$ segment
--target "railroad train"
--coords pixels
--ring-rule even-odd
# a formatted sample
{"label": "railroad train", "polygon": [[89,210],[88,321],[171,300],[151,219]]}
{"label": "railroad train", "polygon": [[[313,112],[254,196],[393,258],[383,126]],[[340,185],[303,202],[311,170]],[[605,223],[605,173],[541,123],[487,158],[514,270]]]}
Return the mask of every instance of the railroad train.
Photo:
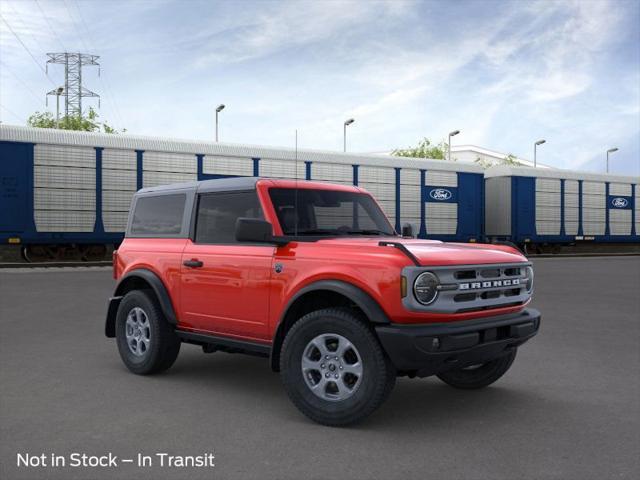
{"label": "railroad train", "polygon": [[485,170],[474,164],[436,160],[281,148],[22,127],[2,124],[0,128],[0,244],[19,246],[27,261],[71,259],[94,260],[102,257],[122,240],[132,196],[140,188],[171,183],[238,176],[305,179],[358,185],[373,193],[398,232],[408,223],[418,238],[463,242],[506,241],[521,245],[566,244],[578,241],[638,243],[640,228],[638,177],[590,174],[563,170],[496,167]]}

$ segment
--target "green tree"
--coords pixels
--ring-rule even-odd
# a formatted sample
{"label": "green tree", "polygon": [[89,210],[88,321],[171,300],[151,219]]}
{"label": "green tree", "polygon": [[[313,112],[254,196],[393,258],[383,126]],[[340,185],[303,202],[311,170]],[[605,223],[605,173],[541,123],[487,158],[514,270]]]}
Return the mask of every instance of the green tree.
{"label": "green tree", "polygon": [[54,115],[50,112],[36,112],[28,118],[27,123],[30,127],[45,128],[56,128],[68,130],[95,132],[113,133],[114,134],[127,132],[124,128],[120,132],[106,123],[98,120],[99,115],[93,108],[89,108],[86,116],[67,116],[61,117],[58,126]]}
{"label": "green tree", "polygon": [[433,144],[427,137],[420,141],[416,147],[410,147],[406,149],[396,149],[392,151],[392,155],[406,157],[424,158],[445,160],[447,157],[448,149],[448,145],[443,141],[437,144]]}
{"label": "green tree", "polygon": [[497,165],[522,166],[523,164],[517,161],[517,157],[510,153],[502,159],[496,162],[491,160],[486,159],[482,159],[482,158],[478,156],[475,161],[475,162],[483,168],[487,169],[488,168]]}

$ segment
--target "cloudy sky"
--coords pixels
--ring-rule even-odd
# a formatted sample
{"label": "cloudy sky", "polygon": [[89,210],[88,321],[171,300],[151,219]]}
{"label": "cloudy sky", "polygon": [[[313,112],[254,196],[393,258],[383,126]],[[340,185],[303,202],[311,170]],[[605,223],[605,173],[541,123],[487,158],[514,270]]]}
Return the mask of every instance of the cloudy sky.
{"label": "cloudy sky", "polygon": [[50,66],[48,78],[43,70],[47,52],[78,51],[101,55],[102,77],[95,68],[85,69],[85,85],[102,96],[100,116],[119,128],[126,127],[129,133],[212,140],[214,132],[213,109],[221,102],[228,106],[221,114],[220,139],[228,142],[292,146],[297,127],[300,147],[338,150],[342,149],[342,122],[354,116],[348,139],[349,151],[378,152],[412,145],[425,136],[439,142],[450,130],[461,129],[457,144],[474,144],[531,159],[533,141],[544,137],[548,142],[539,149],[539,161],[558,167],[603,171],[607,147],[621,148],[612,157],[612,173],[640,175],[640,2],[636,0],[596,1],[421,1],[325,1],[303,2],[160,0],[100,1],[78,0],[0,0],[0,116],[4,123],[23,124],[31,112],[44,109],[44,94],[62,81],[62,66]]}

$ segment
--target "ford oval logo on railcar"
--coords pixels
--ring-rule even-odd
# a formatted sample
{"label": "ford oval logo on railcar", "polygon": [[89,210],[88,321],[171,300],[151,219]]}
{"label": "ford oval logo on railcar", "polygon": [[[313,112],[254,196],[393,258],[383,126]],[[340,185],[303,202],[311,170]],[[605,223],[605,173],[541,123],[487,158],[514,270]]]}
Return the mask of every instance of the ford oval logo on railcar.
{"label": "ford oval logo on railcar", "polygon": [[429,194],[429,196],[433,199],[437,201],[444,201],[448,200],[452,198],[452,192],[446,189],[442,188],[435,188],[437,189],[432,189]]}
{"label": "ford oval logo on railcar", "polygon": [[625,208],[627,207],[629,203],[627,199],[622,197],[616,197],[611,200],[611,203],[612,207],[617,208]]}

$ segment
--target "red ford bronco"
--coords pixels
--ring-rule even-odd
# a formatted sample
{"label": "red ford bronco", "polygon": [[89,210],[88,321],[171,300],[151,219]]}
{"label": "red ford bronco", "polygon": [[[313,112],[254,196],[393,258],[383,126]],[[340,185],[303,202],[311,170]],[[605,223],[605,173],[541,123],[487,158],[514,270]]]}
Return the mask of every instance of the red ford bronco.
{"label": "red ford bronco", "polygon": [[502,245],[457,244],[415,239],[398,236],[372,196],[359,187],[313,182],[251,178],[230,178],[142,189],[134,196],[125,239],[114,255],[114,276],[119,282],[109,303],[105,329],[107,337],[115,337],[122,360],[132,373],[151,374],[167,370],[176,360],[182,342],[201,346],[204,352],[241,352],[269,357],[273,371],[279,371],[290,399],[309,418],[326,425],[343,425],[363,419],[381,405],[392,390],[397,376],[422,377],[434,375],[453,387],[468,389],[482,388],[496,381],[511,367],[518,347],[538,332],[540,313],[527,307],[534,287],[532,266],[517,249]]}

